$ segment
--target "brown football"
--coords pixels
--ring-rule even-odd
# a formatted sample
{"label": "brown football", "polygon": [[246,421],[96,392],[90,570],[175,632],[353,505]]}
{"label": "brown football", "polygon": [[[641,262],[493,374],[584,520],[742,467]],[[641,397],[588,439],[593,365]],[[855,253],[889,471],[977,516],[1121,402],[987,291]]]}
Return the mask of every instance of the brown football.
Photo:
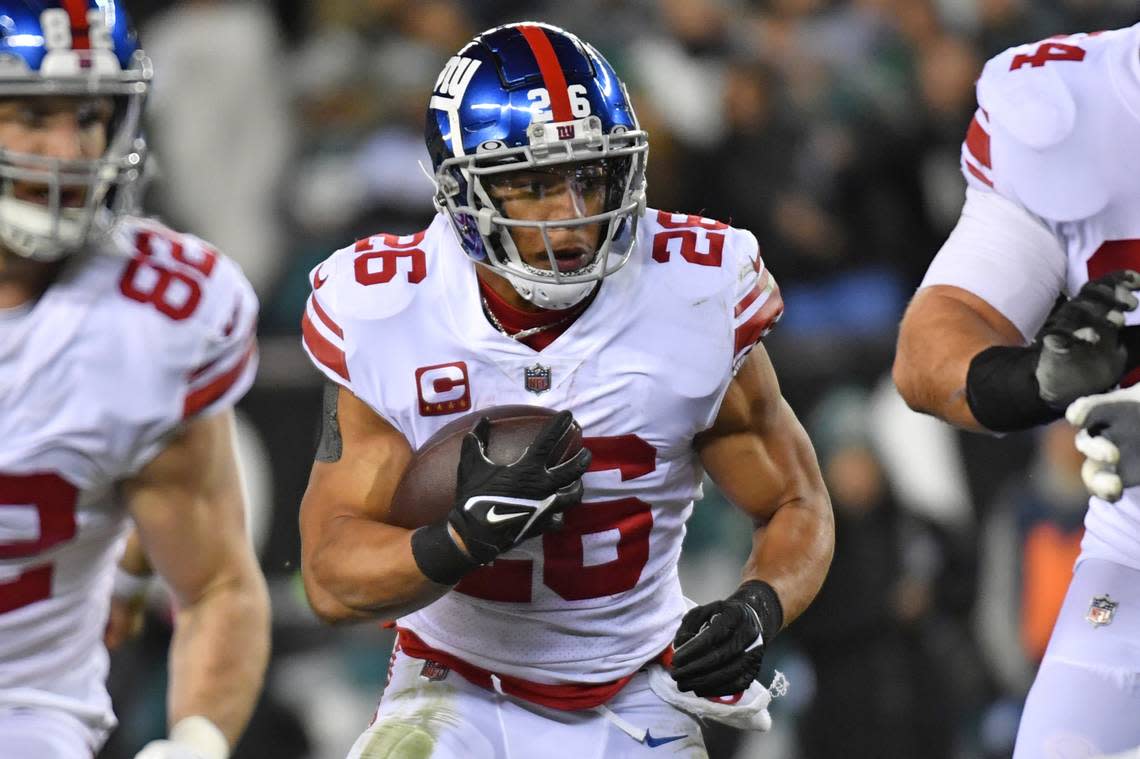
{"label": "brown football", "polygon": [[[493,462],[506,464],[515,461],[532,442],[557,411],[538,406],[506,405],[482,409],[454,420],[439,430],[417,450],[397,486],[386,522],[409,530],[438,521],[447,515],[455,501],[459,460],[462,440],[483,416],[489,417],[491,427],[488,436],[487,455]],[[581,429],[575,421],[563,439],[561,449],[555,451],[558,461],[563,462],[577,454],[582,446]]]}

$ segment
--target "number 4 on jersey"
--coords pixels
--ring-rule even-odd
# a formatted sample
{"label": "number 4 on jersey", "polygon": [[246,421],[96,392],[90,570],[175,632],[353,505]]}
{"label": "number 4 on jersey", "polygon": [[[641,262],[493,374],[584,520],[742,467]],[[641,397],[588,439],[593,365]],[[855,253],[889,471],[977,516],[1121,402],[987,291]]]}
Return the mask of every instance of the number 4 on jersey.
{"label": "number 4 on jersey", "polygon": [[1053,41],[1047,41],[1040,44],[1032,54],[1020,54],[1014,57],[1011,64],[1010,71],[1017,70],[1025,66],[1040,67],[1051,61],[1066,61],[1079,62],[1084,60],[1087,52],[1082,48],[1074,45]]}

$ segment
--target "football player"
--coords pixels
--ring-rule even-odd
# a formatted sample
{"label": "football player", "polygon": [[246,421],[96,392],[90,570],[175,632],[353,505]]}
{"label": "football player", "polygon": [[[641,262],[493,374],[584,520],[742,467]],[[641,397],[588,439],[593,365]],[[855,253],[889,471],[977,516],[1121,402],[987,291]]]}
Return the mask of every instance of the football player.
{"label": "football player", "polygon": [[[481,33],[446,63],[430,99],[426,128],[439,212],[428,229],[413,235],[376,234],[334,254],[312,272],[313,290],[302,321],[304,347],[328,380],[323,436],[301,509],[304,581],[311,605],[325,620],[398,619],[398,639],[389,681],[373,723],[350,751],[356,758],[412,749],[430,757],[578,756],[657,757],[666,743],[672,756],[706,756],[697,719],[706,716],[761,730],[768,726],[768,691],[756,681],[766,644],[808,605],[823,581],[834,544],[832,513],[811,444],[782,395],[760,339],[782,312],[782,299],[750,233],[713,220],[645,208],[646,144],[622,82],[598,51],[574,35],[549,25],[520,22]],[[449,421],[485,407],[521,403],[561,409],[519,460],[502,466],[485,458],[488,424],[476,424],[463,442],[454,507],[448,517],[414,531],[387,524],[392,495],[413,452]],[[705,471],[757,525],[741,585],[725,599],[688,610],[676,573],[682,537]],[[558,467],[548,458],[574,419],[582,426],[586,451]]]}
{"label": "football player", "polygon": [[268,652],[267,592],[245,531],[241,484],[234,454],[232,406],[252,382],[256,361],[254,332],[258,304],[238,267],[200,240],[128,214],[145,154],[139,123],[152,72],[118,0],[0,0],[0,753],[7,759],[90,759],[116,724],[104,683],[109,661],[103,642],[116,559],[131,522],[150,561],[178,600],[168,690],[169,739],[153,742],[138,755],[147,759],[225,759],[242,731],[258,695]]}
{"label": "football player", "polygon": [[1078,400],[1135,382],[1140,359],[1135,325],[1140,263],[1140,196],[1135,178],[1140,165],[1140,26],[1112,31],[1054,38],[1009,49],[988,62],[977,84],[978,107],[960,154],[968,188],[961,218],[931,266],[902,323],[893,377],[910,406],[967,429],[1003,432],[1030,428],[1060,418],[1071,403],[1070,419],[1082,428],[1078,443],[1089,458],[1082,473],[1092,493],[1081,551],[1064,604],[1022,716],[1015,758],[1082,757],[1113,753],[1140,744],[1140,614],[1140,490],[1120,490],[1140,482],[1131,460],[1138,444],[1131,391]]}

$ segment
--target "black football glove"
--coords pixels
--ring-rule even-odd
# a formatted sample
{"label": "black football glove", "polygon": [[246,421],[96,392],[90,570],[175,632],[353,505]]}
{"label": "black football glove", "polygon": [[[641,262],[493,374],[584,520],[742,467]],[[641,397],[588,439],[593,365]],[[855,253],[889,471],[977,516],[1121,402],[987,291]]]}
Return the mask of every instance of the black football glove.
{"label": "black football glove", "polygon": [[1054,408],[1063,409],[1076,398],[1110,389],[1119,382],[1125,370],[1127,351],[1120,341],[1120,330],[1124,324],[1124,312],[1134,310],[1139,303],[1134,292],[1140,288],[1140,274],[1130,270],[1121,270],[1087,282],[1076,296],[1057,307],[1049,317],[1034,343],[1040,350],[1035,372],[1041,399]]}
{"label": "black football glove", "polygon": [[972,359],[967,375],[966,400],[976,420],[989,429],[1001,432],[1026,429],[1058,419],[1067,405],[1077,398],[1111,389],[1119,382],[1126,370],[1127,352],[1121,337],[1125,312],[1134,310],[1139,303],[1135,291],[1140,289],[1140,274],[1130,270],[1120,270],[1087,282],[1074,297],[1059,304],[1050,315],[1032,343],[1027,347],[996,346],[983,350]]}
{"label": "black football glove", "polygon": [[778,632],[782,623],[782,606],[771,585],[760,581],[748,581],[727,599],[695,607],[686,613],[675,636],[672,674],[680,691],[691,691],[702,697],[716,697],[734,694],[746,690],[759,674],[766,643]]}
{"label": "black football glove", "polygon": [[459,462],[456,501],[447,521],[462,539],[468,553],[478,564],[485,564],[525,539],[561,526],[563,510],[580,503],[583,490],[581,479],[592,458],[585,447],[568,461],[558,465],[553,459],[574,422],[570,411],[562,411],[553,417],[518,460],[509,464],[496,464],[487,457],[486,451],[490,422],[485,416],[463,440]]}

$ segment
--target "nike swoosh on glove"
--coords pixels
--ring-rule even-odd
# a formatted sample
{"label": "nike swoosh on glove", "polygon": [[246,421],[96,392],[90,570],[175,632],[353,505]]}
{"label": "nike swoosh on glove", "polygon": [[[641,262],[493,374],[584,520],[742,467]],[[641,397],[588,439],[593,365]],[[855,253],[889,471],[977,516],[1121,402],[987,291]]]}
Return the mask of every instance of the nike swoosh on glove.
{"label": "nike swoosh on glove", "polygon": [[583,448],[567,461],[558,464],[555,453],[563,449],[563,440],[575,423],[570,411],[562,411],[552,417],[532,443],[515,462],[497,465],[486,454],[491,422],[484,416],[463,440],[460,455],[456,501],[447,521],[462,539],[468,555],[480,564],[485,564],[523,540],[561,526],[562,511],[580,503],[583,491],[581,479],[591,460],[589,451]]}

